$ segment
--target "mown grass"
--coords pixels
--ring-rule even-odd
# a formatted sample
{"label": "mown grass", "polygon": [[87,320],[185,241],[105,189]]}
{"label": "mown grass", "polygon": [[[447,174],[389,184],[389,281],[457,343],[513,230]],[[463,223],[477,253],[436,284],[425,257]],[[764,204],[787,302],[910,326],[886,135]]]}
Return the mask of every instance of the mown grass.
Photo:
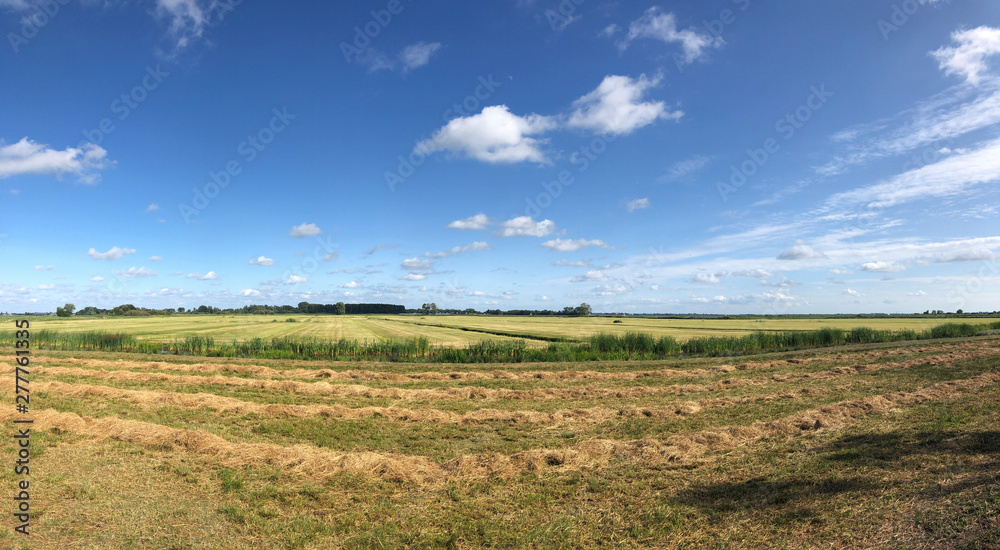
{"label": "mown grass", "polygon": [[[657,463],[611,457],[610,462],[580,469],[546,468],[505,478],[454,478],[428,485],[388,481],[375,475],[339,474],[307,479],[276,468],[219,465],[215,457],[189,452],[179,445],[143,446],[125,442],[82,440],[71,433],[49,433],[33,470],[41,482],[34,496],[41,511],[31,548],[120,547],[151,548],[717,548],[996,548],[1000,516],[1000,440],[994,416],[1000,404],[1000,383],[976,391],[860,417],[845,428],[813,431],[795,436],[773,436],[684,461]],[[510,453],[529,447],[559,448],[597,437],[624,439],[650,436],[662,440],[708,428],[770,420],[837,401],[921,388],[939,382],[1000,370],[1000,354],[962,359],[962,351],[996,351],[996,337],[965,340],[962,348],[895,343],[796,352],[763,358],[824,357],[823,361],[775,364],[766,368],[702,374],[682,380],[695,383],[777,376],[771,384],[701,392],[684,398],[748,397],[805,387],[811,391],[794,399],[753,400],[670,419],[631,418],[594,424],[520,425],[492,422],[459,427],[372,418],[355,422],[324,418],[276,418],[165,406],[142,406],[119,399],[38,392],[35,407],[77,412],[84,416],[119,417],[214,433],[233,441],[318,445],[339,451],[355,449],[431,456],[440,461],[464,452]],[[577,406],[630,407],[656,405],[679,397],[608,400],[332,400],[272,390],[50,375],[40,371],[31,379],[164,391],[209,391],[264,403],[331,402],[419,407],[559,409]],[[794,379],[792,375],[888,361],[918,361],[907,367],[846,374],[828,380]],[[704,358],[641,363],[587,363],[594,370],[704,367],[719,363]],[[596,387],[630,387],[634,381],[589,380]],[[65,352],[39,354],[39,367],[52,366]],[[572,387],[580,381],[539,380],[536,387]],[[919,363],[922,358],[953,356],[957,359],[934,365]],[[422,370],[451,369],[451,365],[425,365]],[[16,539],[0,534],[0,548]],[[912,352],[899,355],[876,355],[897,349]],[[186,362],[189,358],[172,356],[167,361]],[[0,480],[13,480],[5,470]]]}

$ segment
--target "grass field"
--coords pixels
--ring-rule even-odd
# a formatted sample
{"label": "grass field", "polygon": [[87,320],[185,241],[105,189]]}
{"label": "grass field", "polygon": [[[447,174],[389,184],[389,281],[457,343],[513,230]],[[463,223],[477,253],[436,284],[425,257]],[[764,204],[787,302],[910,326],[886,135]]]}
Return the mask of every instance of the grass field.
{"label": "grass field", "polygon": [[[945,322],[941,317],[897,318],[866,317],[862,318],[685,319],[624,318],[620,324],[606,317],[443,316],[366,316],[296,315],[276,316],[244,315],[179,315],[167,317],[73,318],[39,317],[32,320],[34,328],[66,332],[104,331],[130,333],[141,339],[165,342],[190,336],[210,336],[220,340],[284,337],[336,340],[343,338],[360,340],[397,339],[426,336],[432,345],[461,346],[487,338],[501,340],[511,338],[507,334],[527,339],[529,346],[544,347],[545,341],[531,338],[580,340],[602,332],[620,334],[631,331],[642,331],[657,336],[672,336],[681,342],[694,337],[717,336],[739,336],[761,330],[813,330],[825,327],[848,329],[859,327],[896,330],[903,329],[924,330]],[[290,318],[297,322],[285,322]]]}
{"label": "grass field", "polygon": [[[1000,400],[1000,337],[859,345],[730,359],[518,364],[339,363],[43,351],[32,359],[32,548],[967,548],[1000,548],[1000,436],[995,419]],[[9,527],[0,534],[0,548],[20,548]],[[0,486],[13,487],[13,469],[2,468]],[[0,386],[0,398],[13,403],[12,383]],[[13,380],[13,361],[0,362],[0,369]],[[3,455],[14,458],[16,449],[9,439]],[[10,421],[14,407],[3,407],[0,418]]]}

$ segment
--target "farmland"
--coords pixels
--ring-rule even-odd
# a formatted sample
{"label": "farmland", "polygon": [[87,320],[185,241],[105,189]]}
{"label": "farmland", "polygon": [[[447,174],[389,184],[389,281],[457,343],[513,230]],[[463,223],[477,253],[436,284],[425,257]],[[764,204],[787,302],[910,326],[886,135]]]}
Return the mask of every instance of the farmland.
{"label": "farmland", "polygon": [[[669,547],[1000,548],[1000,438],[994,416],[1000,401],[1000,336],[979,337],[846,346],[738,357],[571,363],[464,364],[295,361],[69,351],[37,351],[32,364],[34,524],[30,548],[466,548]],[[297,323],[255,323],[213,316],[211,322],[170,325],[179,319],[94,320],[104,330],[131,330],[147,339],[172,339],[192,329],[238,339],[250,327],[260,336],[357,334],[361,328],[380,338],[384,327],[434,332],[415,323],[477,323],[479,318],[297,318]],[[610,324],[610,319],[517,319],[487,327],[579,336]],[[686,320],[626,320],[626,324],[671,328],[707,329]],[[37,326],[65,332],[92,321],[76,319]],[[441,328],[440,338],[480,339],[484,334]],[[2,469],[0,483],[13,484],[12,469]],[[0,368],[13,379],[13,361],[0,362]],[[0,538],[0,547],[15,544],[8,530]],[[6,384],[1,397],[13,403],[12,384]],[[0,417],[9,422],[14,410],[3,408]],[[14,445],[7,443],[3,454],[14,457]]]}
{"label": "farmland", "polygon": [[351,339],[356,340],[400,339],[424,336],[434,345],[461,346],[484,339],[508,340],[513,335],[526,339],[531,346],[544,346],[547,339],[580,340],[599,333],[623,334],[630,331],[640,331],[656,336],[670,336],[682,341],[695,337],[716,336],[740,336],[756,331],[813,330],[825,327],[844,329],[860,327],[895,330],[903,329],[924,330],[946,321],[938,317],[829,317],[803,318],[666,319],[626,318],[617,323],[606,317],[544,317],[450,316],[442,315],[416,316],[304,315],[296,314],[276,316],[242,315],[177,315],[169,317],[36,318],[33,322],[37,328],[70,333],[93,331],[124,332],[145,340],[164,342],[191,336],[213,337],[217,340],[259,338],[315,338],[325,340]]}

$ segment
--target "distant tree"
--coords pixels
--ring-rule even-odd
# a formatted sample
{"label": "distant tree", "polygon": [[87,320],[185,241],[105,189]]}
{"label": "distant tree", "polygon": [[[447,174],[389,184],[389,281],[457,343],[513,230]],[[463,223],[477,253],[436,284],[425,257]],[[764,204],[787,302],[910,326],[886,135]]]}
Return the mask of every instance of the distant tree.
{"label": "distant tree", "polygon": [[309,313],[309,303],[307,302],[300,302],[298,305],[298,311],[301,313]]}
{"label": "distant tree", "polygon": [[334,309],[334,313],[338,315],[342,315],[346,314],[346,307],[344,303],[342,302],[337,302],[335,305]]}
{"label": "distant tree", "polygon": [[76,308],[75,304],[70,303],[66,303],[63,309],[67,312],[68,315],[72,315]]}
{"label": "distant tree", "polygon": [[957,309],[956,312],[956,314],[960,315],[963,314],[963,309]]}
{"label": "distant tree", "polygon": [[591,315],[592,311],[591,306],[586,303],[583,303],[575,309],[575,314],[581,316],[587,316]]}
{"label": "distant tree", "polygon": [[184,313],[186,311],[184,307],[178,307],[177,310],[180,313]]}

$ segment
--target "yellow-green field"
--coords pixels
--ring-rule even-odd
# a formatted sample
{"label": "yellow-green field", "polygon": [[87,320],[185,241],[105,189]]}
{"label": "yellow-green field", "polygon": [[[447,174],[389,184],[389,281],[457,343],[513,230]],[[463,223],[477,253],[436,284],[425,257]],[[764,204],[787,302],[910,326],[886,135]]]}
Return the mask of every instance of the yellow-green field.
{"label": "yellow-green field", "polygon": [[[463,328],[545,338],[581,339],[603,332],[620,334],[629,331],[649,332],[655,336],[668,335],[681,341],[700,336],[732,336],[760,330],[812,330],[825,327],[849,329],[861,326],[877,329],[903,329],[924,330],[948,321],[940,318],[787,318],[765,319],[662,319],[624,318],[620,324],[609,318],[597,317],[447,316],[442,315],[414,316],[371,316],[297,315],[189,315],[106,318],[72,318],[42,317],[32,320],[34,328],[64,332],[81,332],[97,330],[130,333],[141,339],[168,341],[196,335],[213,337],[219,340],[284,337],[336,340],[343,338],[360,340],[399,339],[424,336],[434,345],[461,346],[487,338],[503,340],[505,336],[462,330]],[[546,342],[529,340],[529,345],[542,346]]]}
{"label": "yellow-green field", "polygon": [[[995,418],[1000,404],[1000,336],[851,346],[729,359],[695,358],[656,361],[511,364],[459,364],[292,361],[117,354],[69,351],[34,351],[31,366],[31,538],[16,536],[9,511],[0,534],[0,548],[67,549],[672,548],[1000,548],[1000,435]],[[403,322],[329,317],[287,324],[306,335],[347,334],[361,327],[380,337],[378,326],[414,326]],[[0,420],[13,427],[13,350],[0,367],[8,382],[0,386]],[[243,318],[206,317],[199,329],[226,326],[224,335],[238,337],[241,325],[265,332],[267,323],[239,325]],[[122,325],[152,337],[177,337],[142,318]],[[0,486],[10,496],[20,476],[0,467]],[[9,436],[0,451],[11,466],[18,450]],[[578,335],[597,327],[595,320],[570,322]]]}

